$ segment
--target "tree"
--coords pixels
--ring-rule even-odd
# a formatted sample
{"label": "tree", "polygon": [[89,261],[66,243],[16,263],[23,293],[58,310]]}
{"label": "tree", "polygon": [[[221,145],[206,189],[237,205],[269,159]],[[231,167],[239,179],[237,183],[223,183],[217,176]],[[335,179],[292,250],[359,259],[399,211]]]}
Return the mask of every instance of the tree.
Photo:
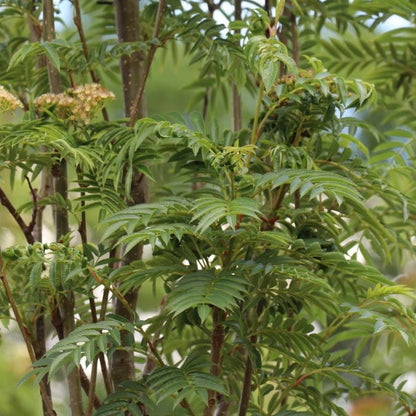
{"label": "tree", "polygon": [[[11,194],[0,188],[0,199],[24,235],[26,242],[2,249],[1,318],[17,321],[33,365],[25,379],[35,375],[40,388],[44,415],[55,415],[52,381],[61,369],[65,371],[72,415],[310,415],[345,415],[340,399],[380,395],[396,415],[415,415],[415,400],[395,383],[396,373],[377,377],[366,371],[361,358],[383,343],[412,344],[415,315],[396,295],[413,296],[411,287],[394,285],[379,269],[412,253],[412,225],[416,217],[414,199],[406,197],[397,178],[413,178],[412,142],[388,141],[389,135],[355,115],[362,108],[373,115],[378,105],[393,106],[403,116],[390,135],[412,138],[413,123],[406,123],[413,108],[413,99],[399,107],[386,88],[384,68],[399,71],[395,86],[412,97],[411,32],[405,29],[377,35],[378,24],[397,14],[412,22],[414,7],[409,1],[394,2],[378,10],[364,1],[286,1],[267,2],[157,1],[71,2],[75,27],[56,33],[53,1],[2,1],[3,49],[0,106],[3,111],[19,109],[19,119],[0,125],[1,166],[12,187],[22,181],[32,199],[18,208]],[[147,116],[145,88],[157,55],[171,48],[189,57],[200,73],[191,86],[195,93],[193,112]],[[140,316],[140,287],[149,282],[163,287],[158,314],[145,320]],[[42,219],[46,206],[54,211],[54,242],[42,241]],[[217,123],[215,109],[221,99],[230,107],[230,122],[226,130]],[[360,140],[358,129],[369,131],[379,143],[375,150]],[[112,114],[111,101],[123,97],[124,119]],[[243,115],[242,98],[249,94],[255,98],[247,119]],[[46,338],[52,333],[59,341],[47,350]],[[151,259],[143,257],[143,245],[151,246]],[[372,82],[382,85],[378,102]],[[383,68],[374,65],[376,55],[382,55]],[[228,28],[217,20],[220,13],[227,22]],[[390,151],[402,147],[400,157]],[[374,36],[371,46],[362,40]],[[96,388],[102,381],[104,394]]]}

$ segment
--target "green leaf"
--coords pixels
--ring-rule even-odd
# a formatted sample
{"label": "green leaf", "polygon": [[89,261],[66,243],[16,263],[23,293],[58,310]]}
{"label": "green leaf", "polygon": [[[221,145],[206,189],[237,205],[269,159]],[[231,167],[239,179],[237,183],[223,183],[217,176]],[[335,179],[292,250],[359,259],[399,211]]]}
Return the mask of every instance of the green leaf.
{"label": "green leaf", "polygon": [[243,294],[247,289],[247,283],[244,277],[223,272],[217,274],[207,270],[202,270],[197,272],[186,274],[179,280],[169,295],[168,300],[168,308],[177,315],[191,308],[203,306],[215,306],[225,311],[231,309],[236,306],[237,299],[241,299]]}
{"label": "green leaf", "polygon": [[277,78],[278,73],[279,69],[279,61],[267,60],[261,67],[260,72],[261,70],[261,74],[265,87],[266,91],[269,91],[271,89]]}
{"label": "green leaf", "polygon": [[49,42],[42,42],[41,45],[45,52],[48,59],[53,66],[59,71],[60,71],[60,59],[55,46],[53,43]]}
{"label": "green leaf", "polygon": [[260,212],[258,202],[254,199],[244,197],[240,197],[233,200],[229,201],[212,196],[206,196],[195,201],[193,210],[194,214],[192,221],[200,220],[196,230],[201,233],[208,229],[213,223],[222,222],[225,218],[234,230],[237,221],[236,217],[240,215],[258,219]]}

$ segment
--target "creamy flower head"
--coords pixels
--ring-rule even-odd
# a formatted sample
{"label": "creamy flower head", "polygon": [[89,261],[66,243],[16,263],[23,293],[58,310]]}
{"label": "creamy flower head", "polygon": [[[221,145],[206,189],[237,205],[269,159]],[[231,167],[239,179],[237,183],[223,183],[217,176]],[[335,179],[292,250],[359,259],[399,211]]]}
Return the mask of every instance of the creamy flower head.
{"label": "creamy flower head", "polygon": [[2,86],[0,84],[0,112],[13,111],[17,109],[18,108],[23,108],[23,106],[21,102],[12,94],[8,91]]}
{"label": "creamy flower head", "polygon": [[107,102],[115,99],[115,95],[102,86],[94,83],[95,84],[88,84],[69,89],[66,92],[58,94],[44,94],[36,98],[34,102],[35,106],[42,111],[47,110],[53,111],[57,117],[74,121],[80,121],[85,123],[89,123],[91,119],[98,111],[102,109]]}

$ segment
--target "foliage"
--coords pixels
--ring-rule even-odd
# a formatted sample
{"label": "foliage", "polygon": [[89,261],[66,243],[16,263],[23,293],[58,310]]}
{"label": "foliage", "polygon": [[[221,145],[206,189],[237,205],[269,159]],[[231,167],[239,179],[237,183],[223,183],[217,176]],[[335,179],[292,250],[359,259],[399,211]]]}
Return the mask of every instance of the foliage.
{"label": "foliage", "polygon": [[[5,324],[16,319],[33,362],[25,381],[34,375],[42,390],[63,370],[69,377],[91,367],[91,377],[86,391],[88,414],[100,416],[121,414],[146,415],[347,415],[340,400],[380,394],[389,398],[395,415],[415,415],[415,400],[395,381],[399,373],[375,377],[363,364],[363,356],[375,354],[380,343],[414,345],[415,313],[399,296],[415,297],[411,288],[394,284],[382,272],[384,267],[413,256],[413,227],[415,218],[413,136],[414,123],[413,58],[414,8],[410,1],[373,2],[363,1],[277,1],[274,8],[254,1],[256,8],[244,7],[242,17],[229,16],[223,2],[147,2],[141,13],[141,41],[118,42],[110,5],[82,6],[86,17],[96,20],[85,33],[68,28],[50,42],[17,31],[28,18],[41,28],[39,3],[17,1],[2,1],[0,29],[4,35],[1,82],[21,105],[17,120],[0,125],[0,166],[5,182],[26,184],[32,200],[16,208],[15,201],[0,188],[0,200],[23,231],[27,243],[2,248],[1,318]],[[114,95],[96,84],[96,78],[115,87],[118,100],[128,87],[115,74],[118,60],[140,53],[142,66],[151,68],[154,53],[161,54],[171,45],[176,54],[185,54],[201,73],[189,86],[194,93],[191,113],[174,112],[127,120],[107,117],[105,108]],[[49,243],[35,240],[35,226],[46,206],[70,216],[74,230]],[[222,129],[215,118],[215,109],[222,96],[236,117],[240,93],[254,96],[249,118],[241,128]],[[149,283],[162,288],[159,311],[146,319],[128,299],[132,292]],[[135,378],[114,386],[105,365],[121,350],[133,353],[136,364]],[[357,117],[361,109],[373,116],[381,110],[388,112],[388,131]],[[40,349],[39,332],[42,318],[53,323],[45,331],[59,340],[45,352]],[[66,91],[51,95],[46,77],[51,66],[59,71]],[[135,205],[135,182],[150,179],[151,200]],[[380,32],[380,25],[393,15],[405,18],[410,27]],[[56,187],[56,176],[63,163],[68,164],[68,197]],[[94,400],[98,361],[101,366],[106,393]],[[151,247],[151,256],[128,261],[129,255],[144,246]],[[40,192],[46,172],[53,172],[54,191]],[[111,300],[121,303],[130,317],[115,315]],[[65,330],[67,306],[73,306],[71,331]],[[101,236],[95,239],[95,221],[86,229],[87,218],[97,217]],[[215,20],[223,10],[228,27]],[[42,58],[49,60],[49,70],[41,65]],[[371,134],[376,146],[361,136]],[[49,414],[42,391],[45,415]]]}

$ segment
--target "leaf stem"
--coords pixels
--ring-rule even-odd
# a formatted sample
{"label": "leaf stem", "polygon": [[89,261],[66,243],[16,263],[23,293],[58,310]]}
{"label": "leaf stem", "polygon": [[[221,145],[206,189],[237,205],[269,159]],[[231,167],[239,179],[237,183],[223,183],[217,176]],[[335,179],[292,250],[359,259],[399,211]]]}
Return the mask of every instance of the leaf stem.
{"label": "leaf stem", "polygon": [[[257,99],[256,107],[253,121],[253,125],[251,133],[250,141],[250,145],[251,144],[255,146],[258,140],[257,131],[258,122],[259,120],[262,103],[263,96],[264,92],[264,84],[262,80],[260,82]],[[251,153],[249,153],[247,157],[246,163],[246,167],[248,167],[251,159]]]}

